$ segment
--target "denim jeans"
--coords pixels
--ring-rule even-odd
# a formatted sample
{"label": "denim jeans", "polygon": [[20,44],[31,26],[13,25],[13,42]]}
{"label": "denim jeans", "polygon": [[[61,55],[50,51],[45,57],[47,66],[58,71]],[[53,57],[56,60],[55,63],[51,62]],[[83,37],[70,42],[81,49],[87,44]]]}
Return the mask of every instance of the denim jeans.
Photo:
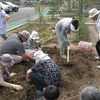
{"label": "denim jeans", "polygon": [[43,77],[42,77],[36,73],[32,72],[29,77],[30,77],[30,78],[34,84],[36,86],[37,90],[43,90],[43,88],[47,86],[47,85]]}
{"label": "denim jeans", "polygon": [[4,40],[6,40],[8,37],[7,38],[6,34],[3,34],[1,35]]}
{"label": "denim jeans", "polygon": [[55,26],[56,34],[58,38],[60,49],[60,54],[64,54],[65,52],[65,46],[66,46],[65,42],[62,37],[61,35],[61,31],[56,27]]}

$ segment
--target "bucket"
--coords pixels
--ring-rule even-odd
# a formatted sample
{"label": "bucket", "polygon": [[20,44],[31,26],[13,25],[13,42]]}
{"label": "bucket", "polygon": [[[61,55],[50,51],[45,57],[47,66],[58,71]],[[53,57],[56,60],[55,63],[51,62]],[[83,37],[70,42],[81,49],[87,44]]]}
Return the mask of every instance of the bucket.
{"label": "bucket", "polygon": [[90,42],[80,41],[78,44],[78,49],[85,50],[86,51],[90,51],[91,49],[92,43]]}

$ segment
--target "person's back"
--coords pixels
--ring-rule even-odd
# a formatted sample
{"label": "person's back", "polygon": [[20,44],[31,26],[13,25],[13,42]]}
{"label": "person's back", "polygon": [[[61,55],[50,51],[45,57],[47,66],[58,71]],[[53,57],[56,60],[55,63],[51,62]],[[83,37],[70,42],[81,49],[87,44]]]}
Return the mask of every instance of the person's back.
{"label": "person's back", "polygon": [[[0,47],[0,55],[7,53],[10,54],[17,54],[18,45],[21,45],[23,47],[22,50],[24,50],[24,46],[23,45],[20,39],[17,34],[14,34],[9,37],[7,37],[9,38],[5,41],[4,42]],[[24,52],[25,52],[26,51],[24,51]]]}
{"label": "person's back", "polygon": [[95,87],[91,86],[88,86],[82,90],[80,96],[80,100],[100,100],[100,94],[99,90]]}

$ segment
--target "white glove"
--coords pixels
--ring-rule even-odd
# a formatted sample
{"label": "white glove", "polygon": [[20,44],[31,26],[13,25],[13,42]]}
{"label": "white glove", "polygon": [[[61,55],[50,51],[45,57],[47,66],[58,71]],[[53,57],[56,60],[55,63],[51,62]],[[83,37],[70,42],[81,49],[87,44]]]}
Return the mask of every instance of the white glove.
{"label": "white glove", "polygon": [[21,85],[17,85],[13,84],[13,89],[19,90],[23,90],[23,87]]}
{"label": "white glove", "polygon": [[10,77],[12,77],[16,75],[16,73],[12,72],[10,75]]}

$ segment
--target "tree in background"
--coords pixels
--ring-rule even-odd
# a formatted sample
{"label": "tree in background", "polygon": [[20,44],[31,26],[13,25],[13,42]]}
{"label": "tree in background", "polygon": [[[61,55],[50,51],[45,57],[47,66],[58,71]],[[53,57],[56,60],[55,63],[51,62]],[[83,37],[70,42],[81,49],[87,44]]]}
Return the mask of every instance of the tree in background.
{"label": "tree in background", "polygon": [[95,4],[100,6],[100,0],[92,0]]}

